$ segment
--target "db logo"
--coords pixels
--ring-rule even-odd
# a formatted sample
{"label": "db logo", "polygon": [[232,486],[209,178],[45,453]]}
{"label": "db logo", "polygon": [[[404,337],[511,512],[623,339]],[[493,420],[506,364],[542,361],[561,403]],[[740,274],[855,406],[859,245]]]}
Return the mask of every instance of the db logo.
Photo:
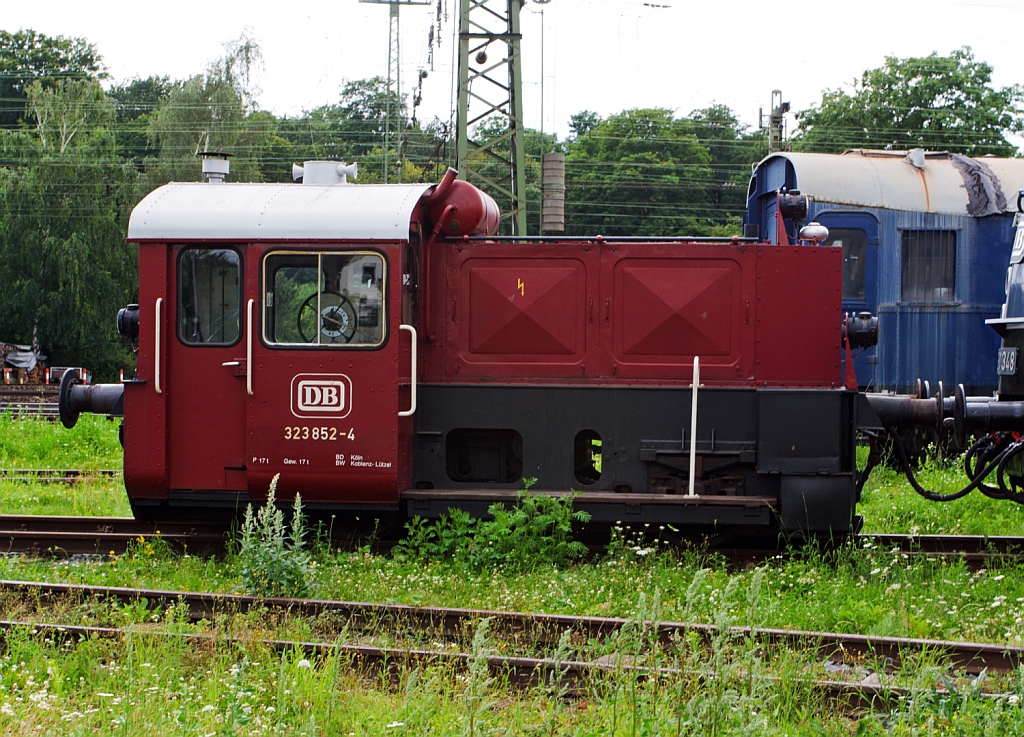
{"label": "db logo", "polygon": [[301,417],[344,418],[351,412],[351,380],[344,374],[298,374],[291,381],[291,411],[294,416]]}

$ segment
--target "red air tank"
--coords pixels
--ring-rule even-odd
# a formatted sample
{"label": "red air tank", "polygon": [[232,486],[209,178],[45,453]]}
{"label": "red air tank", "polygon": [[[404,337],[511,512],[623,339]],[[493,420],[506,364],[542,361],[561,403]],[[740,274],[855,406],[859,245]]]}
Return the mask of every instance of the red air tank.
{"label": "red air tank", "polygon": [[496,234],[500,218],[499,209],[494,199],[470,183],[456,179],[457,173],[454,169],[449,168],[442,180],[431,192],[423,197],[422,202],[425,207],[429,221],[434,224],[434,231],[445,236],[483,236]]}

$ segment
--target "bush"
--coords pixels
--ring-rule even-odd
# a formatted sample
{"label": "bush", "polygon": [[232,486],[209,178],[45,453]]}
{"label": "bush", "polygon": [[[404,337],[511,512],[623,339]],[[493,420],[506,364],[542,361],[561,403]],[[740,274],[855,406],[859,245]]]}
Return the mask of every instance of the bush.
{"label": "bush", "polygon": [[265,505],[254,515],[252,505],[248,505],[245,514],[238,557],[242,566],[243,585],[248,594],[262,596],[303,596],[309,591],[310,557],[303,548],[305,531],[305,524],[300,495],[296,493],[291,521],[290,530],[286,531],[283,512],[275,505],[278,474],[272,481]]}
{"label": "bush", "polygon": [[452,560],[475,570],[502,567],[507,569],[524,570],[541,565],[564,565],[583,556],[587,548],[581,543],[572,539],[572,522],[589,522],[590,514],[572,509],[576,494],[560,497],[529,493],[529,488],[536,480],[529,480],[525,489],[519,492],[515,503],[510,509],[501,503],[495,503],[487,510],[492,519],[480,520],[461,510],[453,510],[432,523],[417,517],[406,524],[406,537],[395,549],[396,556],[425,560]]}

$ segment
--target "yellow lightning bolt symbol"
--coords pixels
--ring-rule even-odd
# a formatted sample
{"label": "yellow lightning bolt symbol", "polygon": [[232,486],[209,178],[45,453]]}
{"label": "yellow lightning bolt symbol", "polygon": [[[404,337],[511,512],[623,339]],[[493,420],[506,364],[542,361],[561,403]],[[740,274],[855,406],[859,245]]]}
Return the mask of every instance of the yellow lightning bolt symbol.
{"label": "yellow lightning bolt symbol", "polygon": [[520,279],[517,279],[518,285],[517,283],[517,287],[521,294],[521,296],[525,296],[525,286],[524,282]]}

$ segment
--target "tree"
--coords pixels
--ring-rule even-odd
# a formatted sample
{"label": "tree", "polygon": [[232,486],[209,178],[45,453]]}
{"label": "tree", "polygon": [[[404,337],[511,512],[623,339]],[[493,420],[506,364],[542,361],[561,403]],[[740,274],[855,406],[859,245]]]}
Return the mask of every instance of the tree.
{"label": "tree", "polygon": [[890,55],[882,67],[866,71],[858,82],[854,80],[852,94],[840,89],[824,91],[821,104],[798,113],[799,127],[793,143],[800,151],[839,152],[851,148],[944,150],[974,156],[986,155],[1014,156],[1018,149],[1005,138],[1008,131],[1021,131],[1023,91],[1018,85],[996,89],[991,86],[992,67],[975,59],[969,46],[943,57],[934,52],[926,57],[898,58]]}
{"label": "tree", "polygon": [[231,154],[231,179],[235,181],[261,181],[262,154],[275,142],[276,118],[257,109],[253,81],[254,67],[260,63],[260,51],[253,41],[245,36],[226,45],[226,55],[212,64],[205,73],[171,85],[165,100],[149,120],[148,135],[159,147],[159,155],[146,160],[140,195],[168,181],[198,181],[201,177],[201,168],[195,156],[198,150],[222,151]]}
{"label": "tree", "polygon": [[137,169],[142,170],[144,159],[157,156],[160,148],[149,138],[148,129],[153,114],[168,99],[172,86],[168,77],[154,75],[144,79],[136,78],[126,83],[111,86],[107,91],[107,95],[114,101],[116,114],[115,119],[115,132],[117,141],[118,155],[130,163]]}
{"label": "tree", "polygon": [[700,233],[707,229],[698,221],[706,212],[703,183],[710,177],[710,154],[697,140],[693,123],[663,108],[627,110],[602,120],[567,145],[566,217],[568,234],[639,235],[679,235]]}
{"label": "tree", "polygon": [[571,116],[569,124],[570,132],[570,138],[574,140],[589,133],[601,122],[601,118],[596,112],[585,110]]}
{"label": "tree", "polygon": [[52,37],[28,29],[15,32],[0,31],[0,128],[14,129],[25,115],[29,86],[35,81],[46,87],[54,85],[60,80],[102,79],[106,76],[100,56],[94,46],[82,38]]}
{"label": "tree", "polygon": [[751,172],[751,165],[760,160],[768,151],[763,132],[748,133],[746,126],[740,123],[731,109],[727,105],[713,104],[708,107],[692,111],[688,116],[698,141],[709,151],[710,178],[705,182],[705,196],[709,211],[703,216],[722,225],[727,224],[735,233],[740,230],[739,223],[746,211],[746,194]]}
{"label": "tree", "polygon": [[27,344],[36,337],[54,365],[87,366],[101,378],[114,379],[119,366],[131,367],[133,359],[125,344],[116,334],[113,318],[117,309],[133,299],[137,290],[136,250],[124,242],[122,214],[129,189],[130,173],[117,156],[112,131],[113,105],[95,80],[63,79],[48,88],[36,80],[26,89],[31,128],[0,134],[5,161],[12,163],[0,170],[0,312],[0,336]]}

